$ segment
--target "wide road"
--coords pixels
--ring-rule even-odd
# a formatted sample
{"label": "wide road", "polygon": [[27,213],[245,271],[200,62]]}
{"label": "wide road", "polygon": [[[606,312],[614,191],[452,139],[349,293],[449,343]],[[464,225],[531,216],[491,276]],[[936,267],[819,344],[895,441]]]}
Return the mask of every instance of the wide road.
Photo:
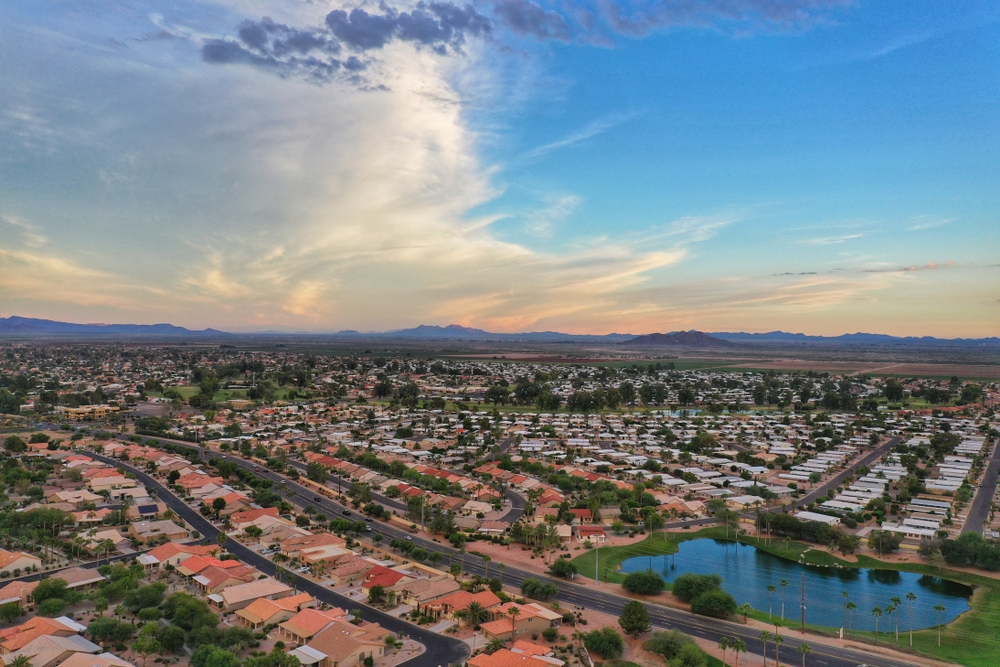
{"label": "wide road", "polygon": [[[388,538],[410,539],[415,544],[428,550],[442,553],[452,562],[462,562],[467,573],[501,577],[504,584],[519,589],[522,582],[529,577],[553,583],[559,588],[558,600],[563,604],[575,605],[618,616],[630,598],[597,590],[586,585],[529,572],[506,565],[501,572],[495,563],[487,563],[473,553],[463,556],[449,545],[411,535],[408,531],[376,521],[372,529]],[[653,626],[665,629],[677,629],[687,634],[716,643],[723,637],[742,638],[751,651],[763,650],[758,631],[739,623],[699,616],[686,611],[647,602]],[[300,505],[311,503],[331,516],[342,514],[350,509],[329,498],[317,496],[307,488],[272,471],[237,456],[211,451],[208,456],[224,458],[252,471],[258,476],[273,481],[272,489],[289,495]],[[855,667],[864,664],[874,667],[912,667],[912,662],[887,658],[856,649],[827,645],[809,641],[813,651],[807,662],[816,667]],[[798,656],[800,640],[788,635],[782,648],[786,655]],[[195,445],[188,443],[175,443],[192,449]],[[185,506],[191,513],[201,517],[192,508]],[[769,654],[773,660],[773,644]]]}
{"label": "wide road", "polygon": [[[293,575],[291,585],[325,603],[348,610],[360,608],[363,620],[379,623],[383,627],[398,634],[407,635],[426,646],[426,652],[404,663],[413,667],[441,667],[464,662],[469,656],[470,650],[468,645],[456,639],[437,634],[384,613],[339,594],[313,581]],[[127,463],[92,452],[86,454],[111,465],[128,469],[148,488],[156,489],[158,497],[166,503],[176,514],[207,538],[215,540],[221,531],[198,512],[145,472]],[[225,544],[226,549],[245,563],[268,575],[274,576],[276,569],[274,563],[231,538]],[[279,485],[274,485],[277,492]]]}
{"label": "wide road", "polygon": [[988,520],[1000,473],[1000,443],[994,444],[994,450],[976,495],[969,509],[962,531],[963,533],[972,532],[983,534],[985,530],[984,523]]}

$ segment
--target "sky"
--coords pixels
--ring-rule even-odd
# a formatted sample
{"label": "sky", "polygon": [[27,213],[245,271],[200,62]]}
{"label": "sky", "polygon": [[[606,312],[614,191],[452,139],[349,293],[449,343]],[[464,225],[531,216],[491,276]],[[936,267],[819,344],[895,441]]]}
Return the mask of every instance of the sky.
{"label": "sky", "polygon": [[575,333],[780,330],[830,335],[856,331],[947,337],[1000,336],[1000,5],[989,1],[755,0],[464,0],[353,2],[342,0],[115,0],[8,0],[0,4],[0,314],[83,322],[170,323],[227,330],[376,331],[426,324],[458,324],[502,332],[555,330]]}

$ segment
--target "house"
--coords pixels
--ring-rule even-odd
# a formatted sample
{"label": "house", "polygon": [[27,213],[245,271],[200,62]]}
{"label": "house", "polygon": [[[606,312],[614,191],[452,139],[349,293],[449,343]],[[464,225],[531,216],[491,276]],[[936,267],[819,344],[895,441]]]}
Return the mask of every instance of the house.
{"label": "house", "polygon": [[[542,608],[537,605],[520,605],[512,602],[490,610],[490,615],[495,619],[480,625],[487,640],[498,639],[505,641],[525,635],[538,634],[552,626],[553,621],[545,614],[539,613]],[[518,610],[516,616],[512,616],[510,612],[514,607]],[[561,619],[561,615],[555,615]]]}
{"label": "house", "polygon": [[77,653],[94,656],[102,652],[101,647],[76,634],[68,636],[46,635],[39,636],[17,651],[4,655],[0,658],[4,665],[10,665],[19,657],[23,656],[28,659],[32,667],[55,667]]}
{"label": "house", "polygon": [[[289,558],[303,560],[303,555],[311,553],[318,555],[322,554],[331,555],[342,555],[347,553],[345,540],[330,533],[323,532],[315,534],[309,534],[285,540],[280,545],[280,552]],[[335,550],[330,550],[329,547],[335,547]]]}
{"label": "house", "polygon": [[21,552],[12,552],[0,549],[0,575],[7,572],[6,576],[13,574],[17,571],[25,572],[41,567],[41,559],[35,556]]}
{"label": "house", "polygon": [[260,575],[259,571],[252,567],[243,565],[237,567],[225,569],[213,566],[205,569],[192,579],[202,592],[207,595],[216,593],[228,587],[252,582]]}
{"label": "house", "polygon": [[388,589],[396,593],[397,600],[414,607],[421,607],[427,603],[460,590],[460,585],[452,576],[443,575],[438,577],[407,580],[402,580]]}
{"label": "house", "polygon": [[36,616],[21,624],[0,630],[0,654],[5,655],[23,648],[40,636],[53,636],[68,637],[79,634],[85,627],[65,617],[56,618],[54,619]]}
{"label": "house", "polygon": [[509,529],[510,525],[508,522],[502,521],[483,521],[476,532],[488,535],[502,535]]}
{"label": "house", "polygon": [[96,569],[77,567],[71,567],[60,571],[52,576],[66,581],[68,589],[72,590],[83,591],[92,589],[105,580],[105,577]]}
{"label": "house", "polygon": [[168,508],[164,502],[160,501],[154,501],[150,502],[142,502],[129,506],[126,512],[126,517],[131,521],[147,521],[160,518],[165,514]]}
{"label": "house", "polygon": [[222,550],[217,546],[207,546],[191,545],[174,542],[169,542],[139,556],[137,560],[148,570],[157,569],[167,566],[177,567],[182,561],[193,556],[206,556],[214,554]]}
{"label": "house", "polygon": [[45,499],[50,503],[67,503],[75,507],[88,504],[104,503],[104,498],[101,496],[86,490],[85,489],[76,490],[58,491],[50,493]]}
{"label": "house", "polygon": [[74,520],[77,526],[87,526],[99,524],[112,513],[112,510],[107,508],[100,508],[100,509],[72,512]]}
{"label": "house", "polygon": [[234,529],[238,531],[242,531],[257,519],[263,516],[279,517],[279,510],[275,507],[244,510],[235,513],[230,516],[230,522]]}
{"label": "house", "polygon": [[112,654],[107,652],[97,655],[92,655],[80,652],[73,655],[59,665],[59,667],[135,667],[132,664]]}
{"label": "house", "polygon": [[459,591],[432,601],[425,606],[425,610],[438,618],[442,617],[455,620],[454,612],[465,610],[473,602],[478,603],[486,612],[502,603],[499,597],[490,590],[486,590],[475,594],[465,591]]}
{"label": "house", "polygon": [[32,593],[39,582],[12,581],[0,589],[0,605],[11,603],[19,603],[22,607],[26,607],[33,602]]}
{"label": "house", "polygon": [[331,563],[325,564],[324,569],[326,576],[330,578],[336,587],[345,583],[352,583],[357,580],[362,579],[377,564],[369,560],[349,554],[338,558]]}
{"label": "house", "polygon": [[593,512],[589,509],[570,509],[569,512],[574,515],[574,522],[578,522],[582,525],[593,524]]}
{"label": "house", "polygon": [[367,657],[378,658],[384,655],[384,640],[388,632],[376,623],[363,626],[356,626],[343,621],[339,621],[326,628],[318,634],[307,644],[291,651],[304,667],[357,667]]}
{"label": "house", "polygon": [[141,521],[133,523],[129,526],[128,534],[143,542],[162,539],[171,541],[175,541],[190,538],[190,532],[186,529],[169,520],[160,520],[158,521]]}
{"label": "house", "polygon": [[607,539],[604,527],[591,525],[581,525],[576,528],[577,532],[577,538],[578,542],[604,543]]}
{"label": "house", "polygon": [[279,624],[279,637],[297,644],[305,644],[324,629],[334,623],[346,618],[346,612],[339,608],[324,611],[312,608],[308,608],[300,611],[287,620]]}
{"label": "house", "polygon": [[193,556],[182,561],[177,567],[178,573],[188,577],[194,576],[206,569],[213,566],[219,569],[228,569],[243,566],[242,562],[234,559],[224,560],[217,559],[212,556]]}
{"label": "house", "polygon": [[368,571],[362,586],[363,593],[368,594],[369,591],[376,586],[381,586],[386,590],[408,577],[400,572],[378,565]]}
{"label": "house", "polygon": [[292,588],[272,578],[265,578],[243,584],[230,586],[217,593],[208,596],[209,603],[214,606],[225,611],[235,611],[245,608],[257,599],[264,598],[273,600],[288,597],[294,593]]}
{"label": "house", "polygon": [[300,594],[274,600],[263,598],[257,599],[245,608],[239,610],[235,613],[237,624],[252,630],[257,630],[265,626],[279,624],[291,618],[300,611],[315,602],[314,598],[307,593]]}
{"label": "house", "polygon": [[491,654],[481,653],[469,659],[466,664],[471,667],[552,667],[552,664],[526,652],[517,652],[503,648]]}
{"label": "house", "polygon": [[130,539],[124,536],[116,529],[107,529],[109,530],[100,531],[89,537],[88,548],[93,551],[103,551],[103,546],[106,541],[110,541],[113,545],[113,550],[118,551],[123,551],[132,547],[132,543]]}

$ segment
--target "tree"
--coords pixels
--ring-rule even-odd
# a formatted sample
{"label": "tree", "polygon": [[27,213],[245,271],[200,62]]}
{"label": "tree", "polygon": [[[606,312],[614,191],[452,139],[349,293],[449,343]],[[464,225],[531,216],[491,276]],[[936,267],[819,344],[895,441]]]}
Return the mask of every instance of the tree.
{"label": "tree", "polygon": [[776,634],[772,637],[772,641],[775,646],[775,664],[776,666],[780,665],[780,656],[779,654],[780,646],[784,641],[780,634]]}
{"label": "tree", "polygon": [[243,663],[243,667],[300,667],[301,664],[298,658],[285,652],[281,648],[275,647],[271,652],[266,655],[249,657]]}
{"label": "tree", "polygon": [[733,615],[736,611],[737,606],[734,598],[726,592],[720,589],[716,589],[700,594],[691,601],[691,610],[698,614],[720,618],[726,618]]}
{"label": "tree", "polygon": [[940,603],[934,606],[934,610],[938,616],[938,621],[937,630],[938,628],[937,639],[938,647],[942,646],[941,645],[941,639],[942,617],[943,613],[946,609],[944,605]]}
{"label": "tree", "polygon": [[90,636],[91,640],[97,643],[104,642],[124,642],[131,638],[135,632],[135,627],[130,623],[124,622],[111,617],[100,617],[92,621],[88,626],[87,630]]}
{"label": "tree", "polygon": [[543,582],[535,578],[529,577],[521,583],[521,592],[525,596],[545,601],[550,597],[558,594],[558,588],[550,582]]}
{"label": "tree", "polygon": [[158,625],[155,623],[149,623],[140,630],[139,634],[131,644],[131,649],[142,657],[144,666],[148,656],[160,652],[161,646],[156,635]]}
{"label": "tree", "polygon": [[913,603],[918,597],[911,591],[906,594],[906,599],[908,604],[909,618],[909,643],[912,648],[913,636]]}
{"label": "tree", "polygon": [[225,499],[221,497],[216,497],[212,502],[212,508],[217,516],[225,509],[227,504]]}
{"label": "tree", "polygon": [[650,630],[651,626],[650,617],[646,607],[639,601],[633,600],[626,603],[618,623],[625,633],[637,638],[641,634]]}
{"label": "tree", "polygon": [[785,610],[785,589],[788,587],[789,583],[787,580],[783,579],[778,583],[781,588],[781,620],[784,620],[785,616],[784,614]]}
{"label": "tree", "polygon": [[190,662],[191,667],[241,667],[241,660],[234,654],[213,644],[202,644],[194,653],[191,657]]}
{"label": "tree", "polygon": [[167,625],[161,629],[158,635],[158,639],[161,645],[161,650],[165,652],[180,653],[183,649],[185,637],[184,631],[176,625]]}
{"label": "tree", "polygon": [[702,593],[720,588],[723,579],[718,575],[702,575],[689,573],[677,577],[674,582],[672,592],[674,596],[683,601],[689,602]]}
{"label": "tree", "polygon": [[622,584],[623,588],[632,593],[643,595],[655,595],[661,593],[665,586],[664,580],[657,574],[651,570],[643,572],[637,572],[627,575]]}
{"label": "tree", "polygon": [[375,585],[369,589],[368,599],[369,603],[374,605],[381,604],[385,599],[385,590],[383,586],[379,585]]}
{"label": "tree", "polygon": [[772,618],[773,606],[773,595],[777,589],[772,583],[767,586],[767,590],[769,597],[769,619]]}
{"label": "tree", "polygon": [[62,614],[66,606],[66,601],[59,598],[49,598],[39,604],[38,603],[37,612],[39,616],[53,618]]}
{"label": "tree", "polygon": [[259,526],[253,525],[249,525],[244,531],[247,536],[255,540],[259,539],[263,532],[263,530]]}
{"label": "tree", "polygon": [[11,453],[23,453],[27,448],[26,443],[19,437],[15,435],[11,435],[4,440],[4,449]]}
{"label": "tree", "polygon": [[600,629],[584,634],[584,645],[590,653],[595,653],[606,660],[616,659],[622,655],[624,648],[624,641],[621,635],[611,627],[605,627]]}
{"label": "tree", "polygon": [[553,575],[568,579],[573,578],[577,573],[577,565],[561,556],[549,566],[549,573]]}
{"label": "tree", "polygon": [[27,655],[22,654],[22,655],[17,656],[14,660],[10,662],[8,667],[33,667],[31,660]]}
{"label": "tree", "polygon": [[322,484],[328,480],[329,476],[327,468],[322,464],[314,461],[307,464],[307,478],[312,481]]}
{"label": "tree", "polygon": [[731,646],[730,640],[727,636],[722,636],[719,641],[718,646],[722,650],[723,654],[723,660],[722,658],[723,667],[727,667],[726,659],[726,655],[728,650]]}
{"label": "tree", "polygon": [[883,614],[882,609],[878,607],[874,607],[871,612],[871,613],[875,620],[875,642],[877,645],[878,637],[878,630],[879,620]]}
{"label": "tree", "polygon": [[1,605],[0,606],[0,619],[7,623],[11,623],[25,614],[24,610],[18,602],[13,602]]}
{"label": "tree", "polygon": [[803,642],[799,644],[798,650],[802,653],[802,667],[806,667],[806,656],[813,651],[807,643]]}
{"label": "tree", "polygon": [[767,647],[770,640],[770,633],[766,630],[760,632],[759,637],[763,644],[763,649],[762,654],[764,658],[764,663],[766,667],[767,659]]}
{"label": "tree", "polygon": [[747,653],[747,648],[746,644],[744,640],[740,638],[735,638],[732,642],[731,646],[736,656],[734,667],[738,667],[739,663],[739,653]]}
{"label": "tree", "polygon": [[486,616],[486,612],[481,603],[474,601],[469,603],[465,610],[465,617],[473,628],[478,627]]}

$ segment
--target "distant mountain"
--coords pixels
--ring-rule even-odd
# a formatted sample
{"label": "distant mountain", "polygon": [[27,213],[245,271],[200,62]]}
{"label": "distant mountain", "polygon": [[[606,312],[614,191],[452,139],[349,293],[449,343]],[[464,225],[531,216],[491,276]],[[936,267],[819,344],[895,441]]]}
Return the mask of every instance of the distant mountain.
{"label": "distant mountain", "polygon": [[730,347],[734,345],[732,342],[711,336],[703,332],[691,330],[675,332],[667,334],[656,333],[638,336],[625,341],[621,345],[632,347],[677,347],[700,348],[715,348]]}
{"label": "distant mountain", "polygon": [[497,333],[453,324],[446,326],[422,325],[412,328],[380,332],[361,333],[351,330],[337,332],[334,336],[372,338],[370,337],[397,339],[497,341],[504,342],[599,342],[616,343],[631,339],[634,335],[613,333],[605,335],[571,334],[551,331],[514,333]]}
{"label": "distant mountain", "polygon": [[778,331],[763,333],[727,332],[712,332],[711,336],[728,341],[744,343],[792,343],[815,344],[888,345],[992,346],[1000,346],[1000,338],[996,337],[973,339],[945,339],[928,336],[918,337],[898,337],[889,335],[858,332],[836,336],[820,336]]}
{"label": "distant mountain", "polygon": [[215,329],[193,330],[168,324],[138,325],[132,324],[80,324],[41,319],[13,316],[0,319],[0,334],[73,335],[141,335],[166,336],[226,336],[231,335]]}

